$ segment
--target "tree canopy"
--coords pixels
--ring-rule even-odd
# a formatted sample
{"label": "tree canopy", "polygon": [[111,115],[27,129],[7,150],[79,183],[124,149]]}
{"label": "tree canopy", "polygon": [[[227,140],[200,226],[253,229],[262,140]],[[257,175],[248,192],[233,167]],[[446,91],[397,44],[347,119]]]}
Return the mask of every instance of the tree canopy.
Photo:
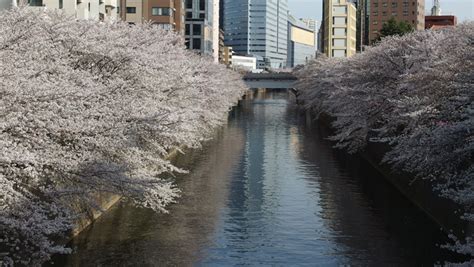
{"label": "tree canopy", "polygon": [[388,36],[399,35],[403,35],[411,32],[414,30],[413,26],[409,23],[404,21],[398,21],[393,18],[393,17],[383,24],[382,28],[378,37],[375,41],[376,42],[380,41],[383,38]]}
{"label": "tree canopy", "polygon": [[[173,181],[173,173],[186,171],[174,166],[167,158],[170,150],[183,147],[197,147],[214,133],[216,127],[226,122],[228,110],[237,102],[246,89],[239,74],[185,49],[183,37],[150,24],[131,25],[121,22],[80,21],[54,10],[36,11],[26,8],[14,9],[0,14],[0,261],[7,265],[38,266],[52,254],[69,252],[59,241],[72,228],[83,213],[99,207],[99,197],[106,193],[120,195],[132,203],[166,213],[166,206],[180,195]],[[77,202],[86,207],[78,210]]]}
{"label": "tree canopy", "polygon": [[[369,143],[380,142],[388,144],[391,148],[382,161],[391,164],[394,170],[402,170],[417,176],[417,181],[429,180],[434,192],[459,204],[463,209],[462,219],[474,222],[474,56],[472,45],[474,38],[474,22],[470,22],[442,31],[419,31],[401,36],[396,35],[383,38],[378,46],[369,47],[365,52],[349,58],[340,59],[320,57],[310,63],[297,73],[299,80],[297,87],[305,107],[316,115],[322,113],[328,114],[336,120],[332,123],[336,134],[330,138],[336,142],[336,147],[344,149],[352,153],[363,151]],[[474,241],[472,237],[466,237],[465,242],[457,242],[453,248],[459,252],[474,255]]]}

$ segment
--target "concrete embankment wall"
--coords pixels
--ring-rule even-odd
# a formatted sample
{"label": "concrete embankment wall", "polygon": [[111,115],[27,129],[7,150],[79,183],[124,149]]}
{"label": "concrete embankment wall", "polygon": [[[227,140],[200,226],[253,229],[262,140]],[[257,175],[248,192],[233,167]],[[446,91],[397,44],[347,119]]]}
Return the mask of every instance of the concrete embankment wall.
{"label": "concrete embankment wall", "polygon": [[[390,150],[390,146],[385,143],[369,143],[364,151],[358,154],[367,161],[376,169],[381,173],[383,177],[387,180],[412,202],[431,218],[447,233],[453,232],[456,236],[461,237],[472,236],[474,233],[474,223],[463,220],[459,217],[464,213],[462,207],[453,201],[439,196],[436,192],[433,191],[434,185],[432,181],[423,179],[415,179],[414,175],[405,172],[395,171],[387,164],[382,164],[381,161],[385,154]],[[326,114],[323,114],[318,117],[317,122],[320,126],[327,128],[330,132],[334,132],[331,123],[334,119]],[[306,115],[308,120],[315,120],[314,115],[307,112]]]}
{"label": "concrete embankment wall", "polygon": [[[121,200],[122,197],[120,195],[108,193],[101,193],[96,195],[94,201],[99,204],[100,209],[91,209],[86,207],[82,203],[78,202],[73,204],[73,209],[77,211],[82,216],[79,216],[75,223],[74,227],[71,231],[68,241],[78,235],[90,225],[103,214]],[[177,148],[171,151],[166,158],[167,160],[174,161],[179,154],[179,149]]]}
{"label": "concrete embankment wall", "polygon": [[[120,195],[108,193],[102,193],[96,195],[94,200],[99,204],[100,209],[91,209],[87,207],[82,203],[73,203],[72,205],[74,209],[78,214],[82,214],[76,221],[74,227],[71,231],[68,241],[78,235],[90,225],[103,214],[121,200],[122,198]],[[179,154],[179,150],[184,148],[179,148],[177,147],[169,152],[166,158],[168,160],[175,162]],[[240,100],[233,104],[238,107]],[[214,131],[217,133],[222,129],[218,128]],[[242,96],[243,99],[246,96]]]}

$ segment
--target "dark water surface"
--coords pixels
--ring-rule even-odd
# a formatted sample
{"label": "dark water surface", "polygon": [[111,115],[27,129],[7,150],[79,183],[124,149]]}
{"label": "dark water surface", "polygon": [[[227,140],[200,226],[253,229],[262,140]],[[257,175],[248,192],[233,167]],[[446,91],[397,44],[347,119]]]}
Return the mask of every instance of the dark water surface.
{"label": "dark water surface", "polygon": [[152,211],[123,204],[117,205],[71,243],[76,254],[54,257],[55,266],[218,266],[251,265],[282,266],[430,266],[449,257],[436,245],[444,242],[444,236],[435,224],[405,199],[374,170],[359,158],[346,156],[334,150],[325,139],[324,129],[306,123],[304,117],[298,115],[286,92],[268,92],[259,94],[254,100],[246,100],[232,112],[228,125],[200,151],[193,152],[179,159],[179,165],[191,170],[190,174],[177,177],[178,185],[183,191],[178,203],[169,207],[170,214],[156,214]]}

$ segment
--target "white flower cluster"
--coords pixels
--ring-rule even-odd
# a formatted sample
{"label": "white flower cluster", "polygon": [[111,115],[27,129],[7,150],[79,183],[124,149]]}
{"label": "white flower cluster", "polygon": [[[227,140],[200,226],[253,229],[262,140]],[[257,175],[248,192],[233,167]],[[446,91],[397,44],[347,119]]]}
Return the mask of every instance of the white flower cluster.
{"label": "white flower cluster", "polygon": [[[389,144],[391,149],[382,161],[392,164],[394,169],[407,171],[421,178],[432,180],[433,190],[463,206],[465,213],[462,218],[469,221],[474,221],[474,34],[474,22],[468,22],[449,29],[437,31],[419,31],[403,36],[385,37],[380,44],[374,47],[370,47],[364,52],[348,59],[329,59],[321,56],[296,73],[300,79],[298,86],[306,108],[317,114],[326,114],[334,118],[333,126],[336,132],[331,138],[339,148],[343,148],[352,153],[363,150],[369,142],[384,142]],[[456,250],[474,255],[474,246],[473,239],[468,237],[464,246],[458,245]]]}
{"label": "white flower cluster", "polygon": [[168,173],[184,171],[175,167],[166,159],[169,151],[177,147],[196,147],[210,137],[216,127],[226,122],[228,112],[246,90],[239,75],[185,49],[182,37],[149,24],[132,26],[122,22],[106,23],[90,21],[79,21],[55,11],[35,12],[24,9],[14,9],[0,14],[0,261],[22,265],[39,265],[53,253],[69,251],[54,242],[72,227],[78,215],[73,203],[81,202],[92,208],[97,207],[96,196],[102,193],[119,194],[139,205],[166,213],[165,206],[176,198],[179,192],[172,180],[163,178]]}

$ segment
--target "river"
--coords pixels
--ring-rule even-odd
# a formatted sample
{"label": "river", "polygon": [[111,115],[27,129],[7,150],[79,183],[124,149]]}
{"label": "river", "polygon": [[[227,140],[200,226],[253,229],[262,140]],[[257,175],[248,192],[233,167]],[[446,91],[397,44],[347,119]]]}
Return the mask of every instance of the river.
{"label": "river", "polygon": [[169,207],[169,214],[157,214],[152,211],[122,203],[115,206],[70,243],[75,254],[53,257],[54,266],[224,266],[232,265],[309,266],[407,266],[432,265],[447,259],[451,256],[437,246],[447,241],[438,227],[388,183],[362,159],[336,151],[326,139],[326,130],[311,123],[298,113],[288,92],[260,92],[244,101],[230,113],[228,122],[212,141],[205,144],[202,149],[190,152],[178,159],[178,164],[191,172],[176,178],[183,197]]}

